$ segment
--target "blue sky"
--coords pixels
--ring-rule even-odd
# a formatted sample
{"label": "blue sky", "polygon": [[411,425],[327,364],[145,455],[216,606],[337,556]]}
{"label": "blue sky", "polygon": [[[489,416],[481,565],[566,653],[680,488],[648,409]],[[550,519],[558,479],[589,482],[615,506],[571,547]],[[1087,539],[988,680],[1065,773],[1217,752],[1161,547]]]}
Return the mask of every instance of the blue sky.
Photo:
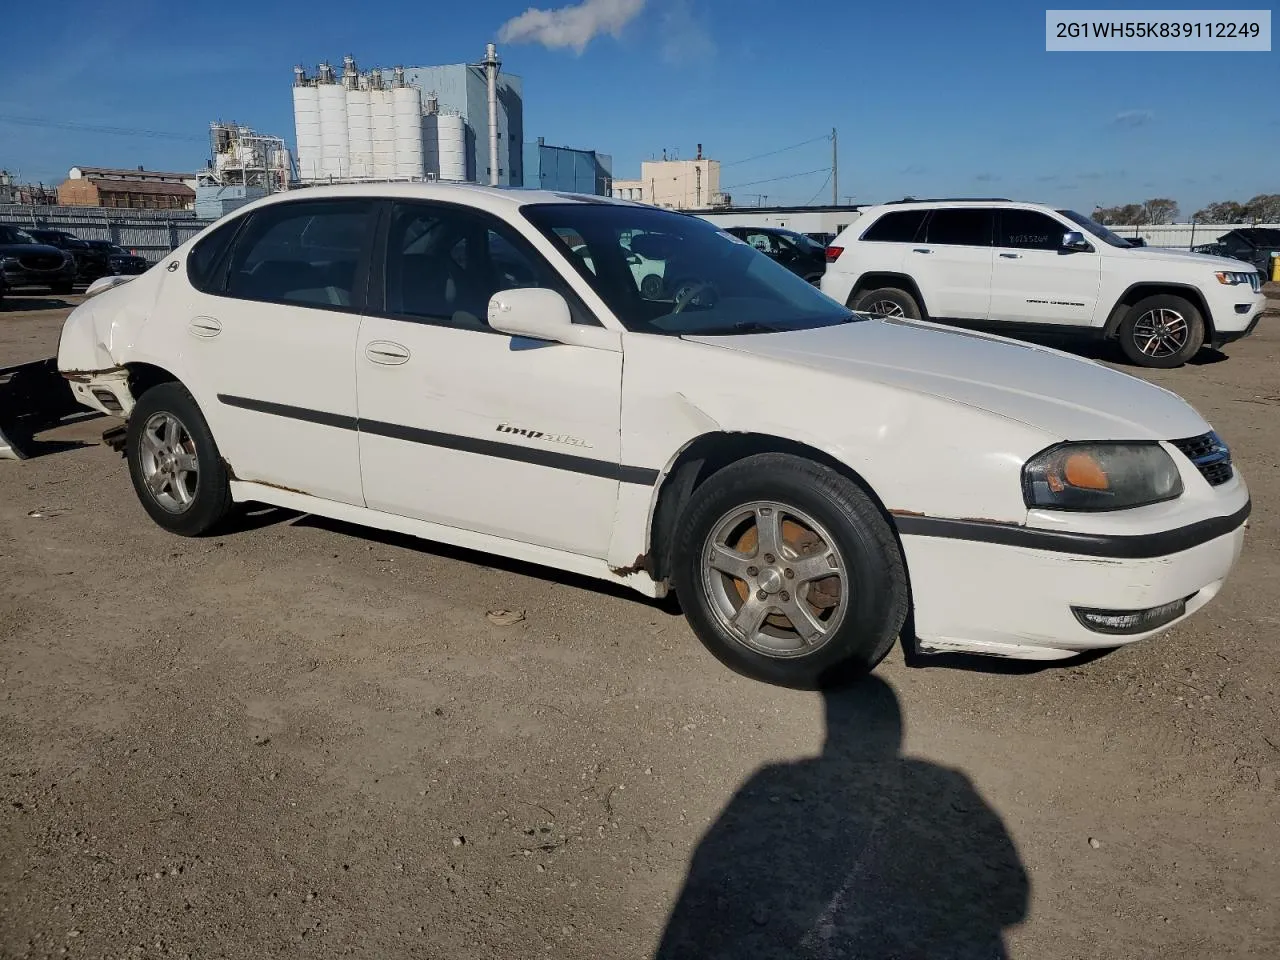
{"label": "blue sky", "polygon": [[[1208,202],[1280,190],[1280,53],[1046,53],[1043,5],[1007,2],[850,4],[844,0],[589,0],[588,19],[604,28],[582,48],[500,41],[504,69],[525,79],[525,135],[612,154],[617,177],[637,176],[640,161],[668,149],[692,157],[696,143],[725,164],[839,130],[841,195],[862,202],[911,195],[994,195],[1043,200],[1082,208],[1172,195],[1187,214]],[[528,9],[529,2],[427,3],[318,0],[290,4],[222,0],[218,5],[132,1],[123,17],[118,4],[65,0],[55,4],[16,3],[5,15],[8,38],[42,38],[6,47],[5,81],[0,86],[0,165],[27,178],[59,183],[71,164],[190,169],[203,165],[209,120],[234,120],[292,139],[291,66],[353,54],[362,67],[476,61],[504,23]],[[825,172],[745,186],[830,165],[830,145],[820,142],[722,170],[722,186],[743,200],[794,204],[831,196]],[[159,131],[179,136],[110,135],[3,120],[12,117]],[[582,40],[582,13],[564,29],[540,32],[543,39]]]}

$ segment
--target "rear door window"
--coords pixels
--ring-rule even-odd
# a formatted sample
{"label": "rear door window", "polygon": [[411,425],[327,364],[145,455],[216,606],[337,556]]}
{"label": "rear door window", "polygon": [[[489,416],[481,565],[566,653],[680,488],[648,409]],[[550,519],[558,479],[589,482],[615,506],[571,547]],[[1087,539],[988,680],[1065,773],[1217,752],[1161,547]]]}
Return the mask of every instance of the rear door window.
{"label": "rear door window", "polygon": [[358,283],[374,217],[374,202],[363,198],[279,203],[255,212],[232,253],[226,291],[229,297],[325,309],[358,310],[363,299],[363,283]]}
{"label": "rear door window", "polygon": [[926,242],[930,244],[943,245],[988,247],[992,244],[993,211],[976,208],[948,208],[933,211],[926,228]]}

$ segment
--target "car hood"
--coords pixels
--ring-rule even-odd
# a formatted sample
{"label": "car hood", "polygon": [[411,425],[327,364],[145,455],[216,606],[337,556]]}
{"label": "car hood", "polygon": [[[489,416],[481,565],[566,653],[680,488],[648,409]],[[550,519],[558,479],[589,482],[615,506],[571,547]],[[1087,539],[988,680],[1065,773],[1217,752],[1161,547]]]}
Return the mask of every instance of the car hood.
{"label": "car hood", "polygon": [[1191,406],[1172,392],[1102,365],[1049,348],[923,322],[876,318],[803,331],[757,335],[685,337],[689,341],[789,362],[862,381],[871,381],[960,403],[1035,427],[1061,440],[1167,440],[1200,435],[1211,428]]}
{"label": "car hood", "polygon": [[1201,264],[1209,271],[1240,271],[1241,261],[1232,258],[1179,250],[1146,247],[1128,248],[1122,252],[1128,257],[1152,261],[1184,263],[1190,261]]}
{"label": "car hood", "polygon": [[33,254],[46,255],[52,254],[60,257],[62,252],[59,248],[44,244],[36,244],[19,243],[15,244],[0,244],[0,256],[14,257]]}

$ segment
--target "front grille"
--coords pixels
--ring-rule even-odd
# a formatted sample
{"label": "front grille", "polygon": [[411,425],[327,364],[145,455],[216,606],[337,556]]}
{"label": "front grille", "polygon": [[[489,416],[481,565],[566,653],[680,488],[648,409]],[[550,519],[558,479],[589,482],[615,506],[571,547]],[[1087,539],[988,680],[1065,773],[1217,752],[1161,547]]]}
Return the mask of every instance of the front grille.
{"label": "front grille", "polygon": [[1224,484],[1232,478],[1233,470],[1229,448],[1218,436],[1215,432],[1211,431],[1200,436],[1169,441],[1176,447],[1193,463],[1212,487]]}
{"label": "front grille", "polygon": [[45,271],[60,269],[65,261],[60,256],[41,254],[29,254],[18,257],[21,265],[28,270]]}

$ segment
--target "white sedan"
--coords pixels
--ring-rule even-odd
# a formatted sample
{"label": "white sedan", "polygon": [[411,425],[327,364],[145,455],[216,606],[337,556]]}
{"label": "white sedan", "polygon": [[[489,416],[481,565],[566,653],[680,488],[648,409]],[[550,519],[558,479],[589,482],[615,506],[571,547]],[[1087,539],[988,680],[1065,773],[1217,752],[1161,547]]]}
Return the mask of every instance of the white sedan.
{"label": "white sedan", "polygon": [[[654,598],[675,589],[696,635],[728,666],[768,682],[812,688],[873,668],[899,636],[921,648],[1047,659],[1145,638],[1193,613],[1216,596],[1240,552],[1251,501],[1244,481],[1211,426],[1177,395],[1091,361],[1001,338],[852,312],[727,233],[700,219],[618,200],[456,185],[374,184],[309,188],[250,203],[186,243],[143,276],[89,299],[66,320],[57,363],[83,405],[128,418],[122,443],[140,502],[163,529],[191,537],[216,529],[241,501],[261,502],[498,554],[624,584]],[[662,298],[641,292],[628,254],[666,264]]]}

